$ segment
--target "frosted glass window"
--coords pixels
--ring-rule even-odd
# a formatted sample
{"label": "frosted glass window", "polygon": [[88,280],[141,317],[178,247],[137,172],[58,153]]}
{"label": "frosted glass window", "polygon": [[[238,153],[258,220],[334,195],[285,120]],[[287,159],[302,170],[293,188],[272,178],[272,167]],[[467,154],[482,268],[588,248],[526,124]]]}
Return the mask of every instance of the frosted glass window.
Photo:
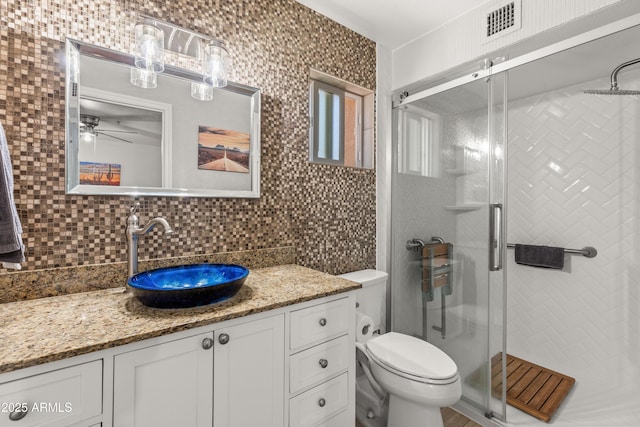
{"label": "frosted glass window", "polygon": [[342,142],[341,133],[341,122],[342,118],[341,107],[342,102],[340,94],[331,93],[319,88],[318,93],[318,132],[317,157],[321,159],[328,159],[336,161],[340,160],[340,154]]}

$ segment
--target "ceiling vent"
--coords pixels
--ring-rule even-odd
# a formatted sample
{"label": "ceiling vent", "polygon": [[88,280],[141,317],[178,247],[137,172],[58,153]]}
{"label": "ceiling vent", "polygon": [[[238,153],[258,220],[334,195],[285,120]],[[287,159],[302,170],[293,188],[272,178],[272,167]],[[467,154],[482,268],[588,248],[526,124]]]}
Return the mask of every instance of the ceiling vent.
{"label": "ceiling vent", "polygon": [[487,42],[503,36],[521,28],[521,0],[510,0],[512,1],[503,2],[502,4],[487,11],[485,15],[484,32],[484,41]]}

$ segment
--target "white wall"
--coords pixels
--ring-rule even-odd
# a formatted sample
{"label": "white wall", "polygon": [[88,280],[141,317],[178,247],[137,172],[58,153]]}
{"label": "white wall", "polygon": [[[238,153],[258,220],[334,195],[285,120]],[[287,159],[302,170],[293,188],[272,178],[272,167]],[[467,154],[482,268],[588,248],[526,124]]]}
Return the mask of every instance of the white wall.
{"label": "white wall", "polygon": [[[622,18],[631,9],[640,7],[640,3],[635,0],[522,0],[522,29],[483,44],[484,19],[486,11],[502,4],[502,0],[493,0],[393,51],[393,64],[392,87],[396,90],[440,74],[459,65],[481,58],[488,54],[545,32],[551,29],[596,12],[603,12],[603,19],[609,21]],[[606,22],[584,22],[582,32],[596,25],[602,25]],[[614,10],[607,11],[603,9],[616,4],[622,6]]]}
{"label": "white wall", "polygon": [[[608,77],[512,102],[509,109],[509,166],[508,241],[515,243],[526,243],[574,248],[593,246],[599,251],[596,259],[570,255],[565,271],[540,269],[514,264],[512,250],[507,253],[508,289],[508,352],[576,378],[577,385],[557,424],[566,419],[581,425],[637,425],[640,415],[637,396],[640,391],[640,216],[640,102],[639,96],[599,96],[582,94],[582,88],[608,88]],[[619,75],[626,89],[640,89],[640,69]]]}
{"label": "white wall", "polygon": [[391,176],[392,138],[391,79],[391,50],[378,44],[377,48],[376,65],[377,78],[376,87],[376,137],[376,185],[377,189],[376,210],[376,227],[377,253],[376,268],[382,271],[389,272],[390,248],[390,232],[389,227],[391,212]]}
{"label": "white wall", "polygon": [[98,135],[98,142],[94,145],[80,141],[79,160],[85,162],[120,164],[121,168],[120,186],[162,187],[162,171],[160,167],[161,161],[161,153],[159,147],[139,144],[135,144],[114,140],[105,135]]}

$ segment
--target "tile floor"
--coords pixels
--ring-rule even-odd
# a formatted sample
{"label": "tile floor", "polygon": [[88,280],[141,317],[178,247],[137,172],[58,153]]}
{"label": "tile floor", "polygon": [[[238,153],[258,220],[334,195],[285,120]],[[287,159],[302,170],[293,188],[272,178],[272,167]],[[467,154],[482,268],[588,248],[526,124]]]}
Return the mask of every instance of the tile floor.
{"label": "tile floor", "polygon": [[[481,425],[469,419],[465,416],[459,413],[452,409],[448,408],[442,408],[441,410],[443,417],[444,427],[482,427]],[[357,420],[356,422],[355,427],[364,427]]]}

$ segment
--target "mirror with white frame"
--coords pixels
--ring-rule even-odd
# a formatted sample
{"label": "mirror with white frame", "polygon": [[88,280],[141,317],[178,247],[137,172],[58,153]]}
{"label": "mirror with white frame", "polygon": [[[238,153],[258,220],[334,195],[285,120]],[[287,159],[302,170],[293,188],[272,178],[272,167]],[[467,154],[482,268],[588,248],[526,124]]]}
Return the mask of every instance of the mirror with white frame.
{"label": "mirror with white frame", "polygon": [[131,85],[130,79],[136,58],[130,55],[72,40],[67,40],[66,131],[66,194],[153,196],[230,197],[253,198],[260,197],[260,89],[229,82],[227,86],[213,90],[213,99],[208,101],[198,100],[191,96],[192,83],[202,84],[202,74],[167,65],[163,73],[157,75],[157,88],[149,89]]}

